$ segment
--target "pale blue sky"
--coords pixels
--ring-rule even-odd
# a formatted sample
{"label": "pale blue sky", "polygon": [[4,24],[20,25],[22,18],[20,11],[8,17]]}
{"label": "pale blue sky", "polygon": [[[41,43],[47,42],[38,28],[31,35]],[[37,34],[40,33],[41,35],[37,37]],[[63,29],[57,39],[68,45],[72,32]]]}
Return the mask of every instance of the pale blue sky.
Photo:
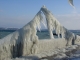
{"label": "pale blue sky", "polygon": [[10,27],[9,28],[11,27],[20,28],[26,24],[32,19],[33,19],[33,18],[43,5],[47,5],[46,6],[53,14],[60,22],[61,24],[62,22],[62,26],[63,24],[66,28],[71,29],[80,29],[79,25],[80,27],[80,0],[74,0],[74,4],[76,8],[76,11],[69,5],[68,0],[0,0],[0,27],[8,27],[6,28]]}

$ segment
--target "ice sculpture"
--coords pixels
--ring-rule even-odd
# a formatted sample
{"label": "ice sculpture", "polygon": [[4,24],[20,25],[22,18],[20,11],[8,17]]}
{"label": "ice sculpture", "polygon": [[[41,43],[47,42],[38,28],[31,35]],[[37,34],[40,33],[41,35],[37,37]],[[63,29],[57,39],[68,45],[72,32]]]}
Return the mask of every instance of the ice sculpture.
{"label": "ice sculpture", "polygon": [[[35,54],[41,51],[37,50],[40,48],[42,53],[43,52],[45,51],[43,50],[49,50],[47,51],[54,49],[61,48],[65,45],[69,45],[75,44],[75,40],[76,42],[78,38],[78,42],[80,42],[80,36],[78,36],[74,34],[69,31],[59,23],[59,22],[48,9],[44,6],[43,6],[33,19],[27,24],[23,27],[15,32],[14,32],[11,34],[10,34],[2,39],[0,39],[0,60],[3,60],[7,58],[13,58],[22,56],[26,56],[31,54]],[[37,31],[36,29],[37,27],[40,31],[40,24],[41,22],[45,25],[43,21],[43,18],[42,13],[45,15],[47,23],[47,25],[50,35],[50,39],[48,40],[43,41],[39,40],[37,34],[36,36]],[[56,35],[57,33],[59,38],[61,33],[62,37],[62,38],[66,38],[62,40],[62,39],[57,39],[59,40],[55,41],[53,34],[54,29],[56,31]],[[47,45],[45,44],[43,43],[47,43]],[[47,48],[50,47],[49,49]],[[58,45],[59,43],[59,47]],[[43,46],[44,44],[44,48]],[[67,44],[66,43],[67,41]]]}

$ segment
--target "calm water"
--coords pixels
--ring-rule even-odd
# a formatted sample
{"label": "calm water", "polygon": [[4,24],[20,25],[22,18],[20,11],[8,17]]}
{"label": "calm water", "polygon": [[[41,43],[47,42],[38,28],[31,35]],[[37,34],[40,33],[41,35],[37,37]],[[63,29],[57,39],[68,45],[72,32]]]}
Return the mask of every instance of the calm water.
{"label": "calm water", "polygon": [[[37,34],[40,40],[41,39],[49,39],[50,37],[49,36],[49,32],[47,31],[40,31],[42,32],[37,32]],[[15,31],[0,31],[0,39],[4,37],[13,32]],[[76,34],[76,35],[80,35],[80,30],[69,30],[72,32]],[[54,35],[55,38],[58,38],[56,37],[58,36]]]}

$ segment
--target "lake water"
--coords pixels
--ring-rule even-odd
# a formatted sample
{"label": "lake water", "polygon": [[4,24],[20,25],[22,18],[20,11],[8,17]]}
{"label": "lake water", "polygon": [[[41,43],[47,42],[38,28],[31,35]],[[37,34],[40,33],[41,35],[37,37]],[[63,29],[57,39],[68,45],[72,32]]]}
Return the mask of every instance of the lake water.
{"label": "lake water", "polygon": [[[41,39],[49,39],[50,37],[49,36],[49,32],[45,30],[42,30],[40,33],[38,30],[37,34],[40,40]],[[6,30],[8,31],[0,31],[0,39],[4,37],[13,32],[15,31],[8,30],[10,31]],[[80,35],[80,30],[69,30],[72,32],[76,34],[76,35]],[[57,35],[54,35],[55,38],[57,38]]]}
{"label": "lake water", "polygon": [[76,57],[78,58],[71,58],[67,60],[80,60],[80,57]]}

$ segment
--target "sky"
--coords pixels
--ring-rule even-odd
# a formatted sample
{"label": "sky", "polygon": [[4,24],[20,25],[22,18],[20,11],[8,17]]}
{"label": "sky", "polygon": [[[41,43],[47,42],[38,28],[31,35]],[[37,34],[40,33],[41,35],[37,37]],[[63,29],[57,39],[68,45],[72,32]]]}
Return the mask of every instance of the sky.
{"label": "sky", "polygon": [[[31,20],[33,19],[36,14],[44,4],[53,14],[58,20],[62,25],[68,29],[75,29],[73,30],[78,29],[80,29],[80,0],[74,0],[74,4],[76,8],[77,9],[74,9],[69,5],[68,0],[0,0],[0,27],[9,28],[20,28],[24,26],[26,24]],[[43,26],[42,27],[43,29]]]}

